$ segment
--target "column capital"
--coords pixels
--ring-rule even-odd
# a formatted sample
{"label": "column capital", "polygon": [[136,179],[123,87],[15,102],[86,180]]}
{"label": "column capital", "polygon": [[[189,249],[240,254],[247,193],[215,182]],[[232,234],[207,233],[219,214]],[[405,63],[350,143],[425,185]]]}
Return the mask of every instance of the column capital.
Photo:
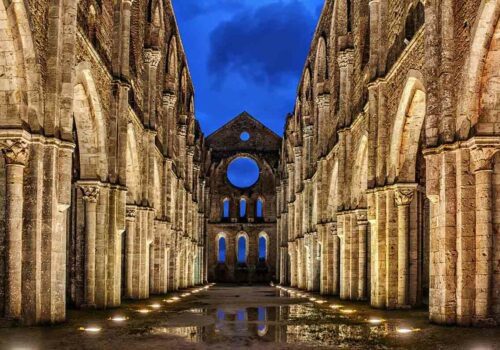
{"label": "column capital", "polygon": [[6,164],[11,165],[19,165],[26,166],[29,156],[29,146],[28,142],[22,139],[8,139],[6,140],[0,140],[0,148],[5,158]]}
{"label": "column capital", "polygon": [[295,157],[298,157],[302,156],[302,147],[300,146],[295,146],[294,149],[294,153]]}
{"label": "column capital", "polygon": [[145,49],[143,53],[144,58],[144,62],[145,64],[155,68],[159,65],[162,56],[160,51],[155,49]]}
{"label": "column capital", "polygon": [[173,93],[165,92],[164,94],[163,92],[162,100],[163,104],[165,107],[173,109],[174,108],[177,101],[177,96]]}
{"label": "column capital", "polygon": [[346,49],[348,50],[341,51],[339,52],[338,57],[338,63],[341,69],[342,68],[347,68],[348,66],[352,66],[354,63],[354,50],[350,49]]}
{"label": "column capital", "polygon": [[85,202],[96,203],[99,197],[100,190],[99,186],[95,185],[80,185],[80,189],[81,189],[83,195],[83,199]]}
{"label": "column capital", "polygon": [[472,150],[471,153],[471,161],[472,169],[474,172],[485,171],[493,171],[493,163],[494,155],[499,151],[497,148],[489,147],[480,147]]}
{"label": "column capital", "polygon": [[360,225],[366,225],[368,224],[367,217],[367,210],[356,210],[356,214],[357,224]]}
{"label": "column capital", "polygon": [[313,125],[307,125],[303,128],[304,136],[305,138],[310,137],[312,137],[314,132],[314,128]]}
{"label": "column capital", "polygon": [[329,108],[330,104],[330,99],[331,95],[328,93],[324,93],[317,96],[316,101],[317,104],[320,109],[325,109]]}
{"label": "column capital", "polygon": [[137,213],[137,207],[133,206],[127,206],[126,209],[126,219],[129,221],[135,221],[135,220]]}
{"label": "column capital", "polygon": [[397,206],[406,206],[410,205],[413,199],[415,191],[415,188],[411,187],[400,187],[395,190],[395,201]]}
{"label": "column capital", "polygon": [[336,236],[338,235],[337,227],[337,223],[336,222],[332,222],[334,223],[329,224],[329,226],[328,230],[331,235]]}

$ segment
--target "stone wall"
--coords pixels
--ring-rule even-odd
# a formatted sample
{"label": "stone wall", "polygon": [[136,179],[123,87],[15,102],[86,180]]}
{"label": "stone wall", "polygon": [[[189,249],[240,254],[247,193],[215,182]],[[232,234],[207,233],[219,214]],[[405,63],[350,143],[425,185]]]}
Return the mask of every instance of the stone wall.
{"label": "stone wall", "polygon": [[203,136],[194,116],[194,93],[170,1],[146,0],[133,2],[129,0],[107,1],[83,0],[79,2],[11,1],[0,4],[1,47],[0,60],[1,79],[0,146],[4,156],[0,165],[0,243],[0,310],[2,315],[29,324],[53,323],[65,320],[67,307],[107,308],[120,305],[122,298],[139,299],[206,282],[204,266],[204,175],[200,169],[205,157]]}
{"label": "stone wall", "polygon": [[[245,112],[244,112],[222,127],[207,138],[206,145],[208,152],[206,167],[207,189],[207,264],[209,280],[223,282],[268,282],[276,276],[276,187],[275,170],[278,160],[278,155],[281,138]],[[239,188],[230,183],[227,177],[227,169],[230,163],[241,156],[253,159],[259,167],[259,180],[249,188]],[[246,251],[247,257],[246,262],[238,263],[237,254],[237,241],[242,234],[247,239],[248,247]],[[266,261],[259,261],[258,241],[261,236],[266,238]],[[219,241],[222,236],[226,242],[226,258],[224,262],[219,261]],[[243,197],[246,202],[246,216],[240,217],[239,203]],[[256,205],[259,199],[263,204],[262,217],[258,217]],[[223,208],[224,200],[229,202],[229,217],[224,217]],[[242,132],[248,132],[250,138],[245,141],[241,137]]]}
{"label": "stone wall", "polygon": [[[307,59],[294,112],[287,120],[279,167],[278,202],[279,275],[281,283],[353,300],[367,300],[376,308],[407,308],[429,304],[430,318],[435,323],[469,325],[497,324],[499,319],[496,287],[499,243],[496,225],[496,198],[498,194],[494,164],[499,150],[498,113],[498,87],[494,84],[500,61],[497,54],[499,3],[488,1],[368,1],[346,1],[326,1]],[[311,260],[311,252],[320,252],[319,262]]]}

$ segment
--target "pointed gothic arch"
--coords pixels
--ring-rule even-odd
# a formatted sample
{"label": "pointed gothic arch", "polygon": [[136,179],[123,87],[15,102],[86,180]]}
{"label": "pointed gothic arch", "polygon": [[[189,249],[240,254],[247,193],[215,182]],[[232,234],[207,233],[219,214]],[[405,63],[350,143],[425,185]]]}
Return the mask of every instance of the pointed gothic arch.
{"label": "pointed gothic arch", "polygon": [[74,86],[74,123],[76,127],[76,132],[78,136],[78,144],[80,164],[80,179],[83,180],[97,179],[104,182],[107,180],[109,172],[108,157],[108,138],[106,129],[105,118],[100,100],[95,83],[91,73],[89,63],[81,62],[76,69],[76,83]]}
{"label": "pointed gothic arch", "polygon": [[457,131],[461,139],[467,139],[478,123],[480,118],[480,112],[481,86],[483,82],[483,77],[491,49],[492,39],[499,32],[500,2],[494,1],[482,0],[479,10],[479,14],[471,34],[471,43],[469,52],[469,56],[464,67],[462,85],[458,99],[458,106]]}
{"label": "pointed gothic arch", "polygon": [[416,182],[416,164],[419,150],[421,146],[421,136],[426,110],[426,95],[424,86],[421,79],[421,75],[418,71],[413,71],[408,78],[401,97],[393,128],[390,146],[390,152],[388,172],[389,172],[389,180],[393,183],[396,179],[400,182]]}

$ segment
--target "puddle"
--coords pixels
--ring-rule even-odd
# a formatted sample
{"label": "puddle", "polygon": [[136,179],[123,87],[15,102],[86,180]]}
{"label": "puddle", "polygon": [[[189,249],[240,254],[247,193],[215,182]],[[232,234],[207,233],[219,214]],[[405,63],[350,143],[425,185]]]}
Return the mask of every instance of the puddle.
{"label": "puddle", "polygon": [[238,344],[261,342],[265,343],[302,344],[309,346],[329,347],[350,344],[376,344],[396,329],[386,324],[375,326],[360,320],[356,316],[348,317],[339,314],[329,313],[308,302],[279,306],[264,306],[250,307],[226,306],[214,308],[200,308],[185,310],[184,313],[202,315],[211,320],[209,325],[194,327],[152,327],[151,334],[165,334],[179,336],[190,342],[209,344],[236,342]]}
{"label": "puddle", "polygon": [[121,308],[109,310],[71,310],[68,314],[68,322],[51,327],[0,327],[0,349],[28,349],[32,350],[53,349],[146,349],[150,350],[163,349],[269,349],[385,349],[448,349],[483,350],[498,349],[500,334],[497,329],[485,329],[442,327],[430,324],[425,310],[387,311],[373,309],[366,303],[347,302],[303,292],[283,291],[265,286],[221,286],[208,290],[176,293],[171,295],[140,301],[126,301]]}

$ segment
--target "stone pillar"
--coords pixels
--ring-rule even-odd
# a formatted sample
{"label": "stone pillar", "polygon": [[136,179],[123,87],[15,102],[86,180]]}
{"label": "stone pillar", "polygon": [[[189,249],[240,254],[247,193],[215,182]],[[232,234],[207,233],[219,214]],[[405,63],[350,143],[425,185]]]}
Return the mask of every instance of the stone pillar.
{"label": "stone pillar", "polygon": [[137,208],[133,206],[128,206],[126,210],[126,297],[131,298],[133,297],[133,278],[134,256],[134,242],[136,231],[136,222]]}
{"label": "stone pillar", "polygon": [[337,229],[337,233],[339,240],[339,295],[341,299],[347,299],[348,293],[349,293],[347,280],[348,280],[349,271],[349,267],[347,262],[348,254],[346,257],[346,241],[345,222],[345,215],[338,215],[337,218],[338,222]]}
{"label": "stone pillar", "polygon": [[330,111],[330,93],[323,93],[317,97],[316,102],[318,109],[318,121],[319,127],[318,138],[318,142],[320,149],[319,155],[325,155],[327,151],[327,146],[328,144],[325,138],[329,136],[327,123]]}
{"label": "stone pillar", "polygon": [[382,192],[386,197],[386,223],[385,227],[386,249],[386,259],[385,263],[386,269],[385,283],[386,289],[386,306],[388,309],[392,309],[396,308],[398,299],[398,264],[396,263],[398,260],[398,235],[397,210],[395,204],[395,192],[393,188],[384,188]]}
{"label": "stone pillar", "polygon": [[152,129],[156,129],[156,102],[157,68],[162,56],[159,50],[150,49],[146,49],[144,52],[145,78],[146,82],[145,87],[145,100],[143,106],[144,118],[145,118],[144,122],[145,126]]}
{"label": "stone pillar", "polygon": [[291,261],[291,268],[290,285],[293,287],[298,287],[298,251],[297,242],[295,241],[289,244],[290,255]]}
{"label": "stone pillar", "polygon": [[181,178],[184,178],[185,173],[185,169],[184,164],[186,164],[186,150],[187,124],[186,126],[187,119],[187,115],[179,115],[179,124],[177,130],[177,135],[179,142],[178,158],[179,162],[177,163],[178,167],[178,173]]}
{"label": "stone pillar", "polygon": [[164,123],[167,130],[165,130],[163,143],[164,143],[164,152],[171,160],[173,156],[173,147],[176,134],[175,131],[175,125],[176,121],[175,110],[177,99],[176,95],[172,93],[164,93],[162,98],[163,108],[163,112],[167,119]]}
{"label": "stone pillar", "polygon": [[332,236],[333,245],[332,256],[332,268],[331,272],[332,276],[332,295],[340,295],[340,238],[338,235],[337,229],[338,227],[336,222],[334,222],[331,227],[330,232]]}
{"label": "stone pillar", "polygon": [[340,69],[340,108],[339,127],[345,127],[350,125],[352,116],[351,105],[352,75],[354,63],[354,50],[348,49],[338,53],[338,62]]}
{"label": "stone pillar", "polygon": [[370,78],[377,76],[377,74],[379,63],[380,47],[379,49],[380,41],[380,29],[381,25],[380,16],[380,0],[369,0],[370,16],[369,15],[370,21],[369,25],[370,37],[370,60],[369,64],[370,70]]}
{"label": "stone pillar", "polygon": [[492,214],[494,197],[493,196],[492,178],[493,168],[493,157],[497,150],[493,148],[478,148],[471,151],[472,161],[472,167],[475,175],[476,189],[476,259],[475,300],[475,323],[480,324],[490,322],[492,301],[492,288],[493,260],[494,256],[493,247],[493,219]]}
{"label": "stone pillar", "polygon": [[302,148],[297,146],[298,147],[294,147],[295,162],[294,163],[295,167],[294,171],[295,177],[294,186],[294,190],[297,194],[302,188]]}
{"label": "stone pillar", "polygon": [[100,189],[96,183],[95,185],[81,185],[80,188],[82,192],[85,205],[85,307],[96,307],[96,246],[97,224],[97,202],[99,197]]}
{"label": "stone pillar", "polygon": [[127,78],[129,77],[129,69],[130,35],[130,29],[131,9],[133,0],[120,0],[116,2],[119,11],[115,12],[119,15],[115,19],[115,29],[116,27],[114,38],[117,44],[113,46],[113,53],[114,59],[112,60],[113,64],[113,73]]}
{"label": "stone pillar", "polygon": [[358,236],[358,255],[359,253],[358,262],[358,300],[365,300],[367,296],[367,235],[367,228],[368,224],[366,211],[362,210],[357,213]]}
{"label": "stone pillar", "polygon": [[314,131],[312,125],[308,125],[303,128],[304,132],[303,139],[304,137],[304,147],[305,147],[303,159],[302,174],[301,176],[304,178],[308,178],[311,176],[313,167],[312,168],[313,158],[313,139]]}
{"label": "stone pillar", "polygon": [[415,190],[412,188],[398,187],[395,192],[395,201],[397,206],[398,216],[398,278],[398,288],[397,307],[406,307],[409,303],[408,299],[409,291],[409,246],[410,224],[410,205],[413,199]]}
{"label": "stone pillar", "polygon": [[24,170],[28,160],[29,154],[29,144],[23,140],[8,140],[1,142],[0,147],[5,158],[6,168],[6,208],[5,212],[6,218],[6,282],[5,313],[6,317],[17,319],[21,318],[22,306],[22,247],[24,191],[23,187],[24,183]]}

